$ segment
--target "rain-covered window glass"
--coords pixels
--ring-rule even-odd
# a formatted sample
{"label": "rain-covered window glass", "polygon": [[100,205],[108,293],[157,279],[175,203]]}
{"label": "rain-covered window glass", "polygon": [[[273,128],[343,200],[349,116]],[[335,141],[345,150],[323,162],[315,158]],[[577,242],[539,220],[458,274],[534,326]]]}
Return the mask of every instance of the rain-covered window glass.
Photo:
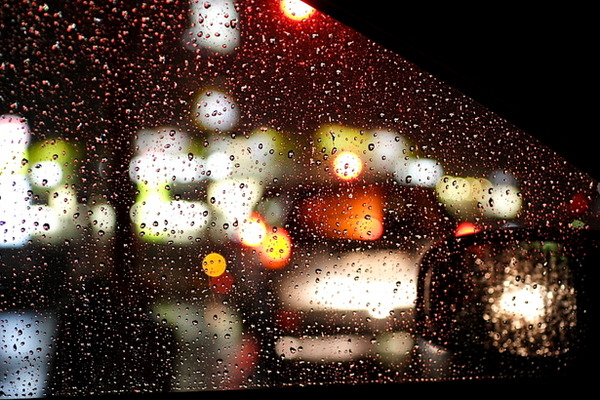
{"label": "rain-covered window glass", "polygon": [[159,0],[122,2],[15,2],[2,5],[0,91],[0,397],[299,387],[328,384],[360,385],[492,377],[515,378],[562,372],[576,364],[584,341],[588,292],[580,271],[593,255],[591,233],[597,225],[597,183],[521,130],[412,63],[314,9],[294,0]]}

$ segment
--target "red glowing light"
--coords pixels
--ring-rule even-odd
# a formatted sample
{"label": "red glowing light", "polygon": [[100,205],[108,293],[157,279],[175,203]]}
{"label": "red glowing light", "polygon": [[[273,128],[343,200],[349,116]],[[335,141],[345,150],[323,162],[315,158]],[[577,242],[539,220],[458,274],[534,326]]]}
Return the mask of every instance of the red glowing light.
{"label": "red glowing light", "polygon": [[455,236],[457,237],[464,236],[472,234],[479,232],[479,230],[475,224],[468,222],[461,222],[457,227],[455,231]]}
{"label": "red glowing light", "polygon": [[234,278],[230,273],[226,272],[216,277],[210,277],[209,280],[211,289],[215,292],[220,294],[224,294],[228,293],[232,290],[234,283]]}

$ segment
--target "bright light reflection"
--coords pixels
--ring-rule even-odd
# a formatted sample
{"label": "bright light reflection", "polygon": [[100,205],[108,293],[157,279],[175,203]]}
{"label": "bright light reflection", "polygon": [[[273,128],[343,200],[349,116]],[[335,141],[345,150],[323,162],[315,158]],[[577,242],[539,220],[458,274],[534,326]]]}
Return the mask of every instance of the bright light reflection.
{"label": "bright light reflection", "polygon": [[375,318],[386,318],[393,310],[413,308],[416,297],[417,265],[416,261],[406,254],[388,251],[367,251],[363,253],[349,253],[341,255],[339,259],[335,257],[323,257],[315,260],[311,265],[312,270],[305,270],[286,279],[280,294],[280,299],[294,309],[307,310],[332,310],[365,311]]}
{"label": "bright light reflection", "polygon": [[350,180],[354,179],[359,176],[362,170],[362,159],[356,154],[352,152],[343,152],[335,157],[334,162],[334,171],[336,175],[340,178],[344,180]]}
{"label": "bright light reflection", "polygon": [[301,20],[305,19],[309,17],[314,13],[315,9],[307,4],[299,0],[281,0],[281,8],[285,15],[289,18],[295,20]]}

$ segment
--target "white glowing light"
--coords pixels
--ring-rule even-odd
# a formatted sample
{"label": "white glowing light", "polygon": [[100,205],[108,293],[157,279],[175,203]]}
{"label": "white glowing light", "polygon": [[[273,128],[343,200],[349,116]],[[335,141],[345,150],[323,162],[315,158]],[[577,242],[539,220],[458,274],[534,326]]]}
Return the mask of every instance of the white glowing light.
{"label": "white glowing light", "polygon": [[398,160],[405,158],[408,154],[410,150],[410,143],[403,137],[394,132],[384,131],[374,131],[370,140],[369,138],[368,149],[369,159],[371,164],[376,171],[384,173],[391,173],[395,172]]}
{"label": "white glowing light", "polygon": [[264,189],[260,182],[250,179],[226,179],[211,183],[208,188],[208,196],[209,202],[219,213],[223,218],[225,223],[236,233],[235,238],[239,240],[238,234],[240,225],[244,221],[249,220],[254,209],[263,194]]}
{"label": "white glowing light", "polygon": [[237,126],[240,114],[238,106],[232,96],[222,92],[214,90],[208,90],[201,93],[196,102],[195,112],[197,120],[203,128],[216,132],[227,132]]}
{"label": "white glowing light", "polygon": [[130,177],[133,182],[146,184],[177,183],[191,183],[203,180],[205,176],[204,162],[202,158],[196,157],[181,153],[172,153],[148,152],[132,158],[129,167],[129,173]]}
{"label": "white glowing light", "polygon": [[276,161],[276,153],[274,149],[273,138],[269,133],[256,133],[247,138],[241,136],[234,138],[220,136],[214,137],[209,147],[211,151],[207,158],[205,168],[207,177],[214,180],[219,180],[228,178],[243,179],[251,179],[256,178],[271,179],[278,173],[280,166]]}
{"label": "white glowing light", "polygon": [[0,174],[0,247],[17,247],[26,244],[30,237],[31,230],[33,229],[30,219],[30,214],[29,209],[31,201],[28,195],[30,188],[29,184],[25,177],[21,175],[15,176]]}
{"label": "white glowing light", "polygon": [[135,203],[130,210],[131,218],[139,232],[149,240],[169,241],[175,243],[188,243],[192,240],[201,237],[209,222],[209,208],[202,202],[180,201],[165,201],[158,193],[151,194],[143,200]]}
{"label": "white glowing light", "polygon": [[36,205],[31,207],[29,217],[34,227],[28,231],[32,235],[48,239],[52,239],[56,234],[60,234],[65,227],[59,217],[59,214],[52,207],[45,205]]}
{"label": "white glowing light", "polygon": [[435,187],[443,175],[443,168],[437,161],[430,159],[410,159],[399,161],[396,168],[396,172],[398,181],[404,184],[409,185],[428,187]]}
{"label": "white glowing light", "polygon": [[63,180],[63,172],[60,164],[54,161],[42,161],[34,165],[29,174],[29,177],[32,184],[38,187],[44,187],[51,188],[58,185]]}
{"label": "white glowing light", "polygon": [[27,148],[30,141],[30,132],[28,124],[19,116],[3,115],[0,118],[0,146],[2,150],[0,153],[0,175],[4,172],[11,173],[16,173],[22,167],[21,163],[26,154]]}
{"label": "white glowing light", "polygon": [[495,185],[489,193],[487,201],[483,203],[485,214],[492,217],[509,219],[517,216],[522,207],[522,199],[519,191],[517,188],[510,185]]}
{"label": "white glowing light", "polygon": [[256,218],[250,218],[241,222],[239,228],[239,237],[242,242],[243,243],[249,246],[258,246],[266,238],[267,234],[267,228],[265,224],[260,219]]}
{"label": "white glowing light", "polygon": [[334,171],[336,175],[340,178],[344,180],[350,180],[355,178],[359,176],[362,171],[362,159],[356,154],[350,151],[346,151],[339,154],[334,160]]}
{"label": "white glowing light", "polygon": [[206,49],[221,54],[228,54],[234,52],[240,43],[239,18],[235,2],[230,0],[204,0],[200,1],[192,0],[190,6],[190,18],[191,26],[184,38],[184,42],[187,49],[192,50]]}
{"label": "white glowing light", "polygon": [[224,152],[217,151],[209,155],[207,159],[206,166],[206,171],[208,177],[214,180],[221,180],[229,177],[233,174],[234,164],[233,160],[231,160],[230,155]]}
{"label": "white glowing light", "polygon": [[417,263],[410,257],[401,253],[391,253],[387,251],[343,254],[339,259],[333,257],[319,259],[312,263],[314,270],[304,271],[298,275],[292,275],[284,282],[280,297],[283,302],[289,302],[290,307],[302,310],[329,310],[364,311],[374,318],[386,318],[395,310],[413,308],[416,295]]}
{"label": "white glowing light", "polygon": [[532,324],[541,321],[546,314],[546,310],[545,306],[548,293],[546,287],[536,284],[527,284],[519,285],[509,284],[504,290],[499,300],[498,307],[498,314],[509,318],[513,324],[519,324],[521,319],[527,323]]}
{"label": "white glowing light", "polygon": [[190,145],[191,141],[190,137],[185,133],[173,127],[166,126],[150,129],[145,129],[138,132],[134,144],[136,154],[153,153],[177,153],[186,152]]}

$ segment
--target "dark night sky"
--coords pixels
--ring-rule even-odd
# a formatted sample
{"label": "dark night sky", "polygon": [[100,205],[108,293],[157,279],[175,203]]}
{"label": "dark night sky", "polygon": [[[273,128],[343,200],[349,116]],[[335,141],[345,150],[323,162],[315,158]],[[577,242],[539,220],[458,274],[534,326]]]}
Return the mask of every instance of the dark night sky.
{"label": "dark night sky", "polygon": [[596,96],[596,76],[592,71],[592,33],[591,10],[581,7],[550,7],[526,8],[505,2],[474,7],[468,4],[420,2],[392,6],[395,2],[375,2],[366,7],[354,7],[344,0],[306,0],[311,4],[339,20],[376,40],[445,81],[543,142],[580,168],[597,178],[600,174],[596,161],[597,145],[589,139],[594,136],[592,105]]}

